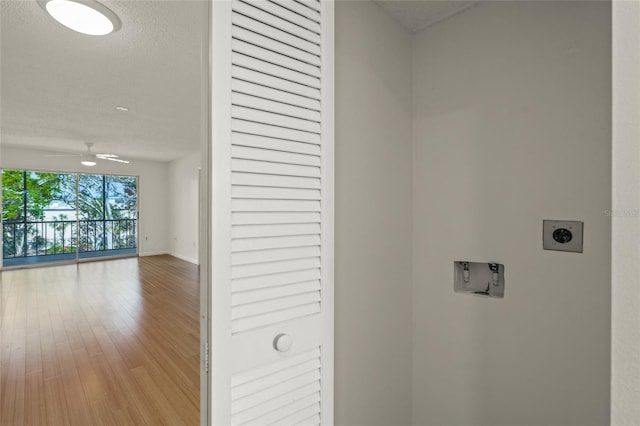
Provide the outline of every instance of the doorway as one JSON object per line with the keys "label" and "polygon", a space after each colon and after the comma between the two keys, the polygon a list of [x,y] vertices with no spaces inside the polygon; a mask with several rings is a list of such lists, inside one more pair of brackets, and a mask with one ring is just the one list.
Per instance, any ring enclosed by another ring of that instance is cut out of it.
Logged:
{"label": "doorway", "polygon": [[[0,169],[20,172],[35,181],[22,187],[21,213],[5,224],[6,239],[3,269],[10,266],[9,258],[67,257],[78,264],[4,271],[0,272],[0,298],[3,332],[10,329],[16,345],[2,346],[2,388],[0,392],[0,424],[19,424],[24,417],[61,424],[78,407],[78,424],[195,424],[198,420],[200,389],[200,264],[208,243],[200,234],[198,223],[197,169],[207,170],[200,159],[207,119],[204,83],[208,80],[208,61],[201,56],[208,48],[207,1],[175,1],[99,2],[119,18],[118,28],[108,36],[79,34],[53,20],[40,4],[45,2],[0,2],[2,87]],[[44,177],[67,182],[69,191],[64,197],[52,193],[37,214],[29,214],[28,187],[39,188]],[[19,363],[38,341],[42,363]],[[39,389],[45,404],[30,401],[30,389]],[[136,191],[129,194],[111,190],[119,185]],[[132,257],[97,262],[115,254]],[[42,321],[28,313],[42,312]]]}

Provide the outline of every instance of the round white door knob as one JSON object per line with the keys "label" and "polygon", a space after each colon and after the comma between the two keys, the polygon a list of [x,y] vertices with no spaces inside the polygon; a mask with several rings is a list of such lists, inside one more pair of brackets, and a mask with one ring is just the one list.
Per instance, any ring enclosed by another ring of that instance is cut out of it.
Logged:
{"label": "round white door knob", "polygon": [[292,344],[292,337],[288,334],[278,334],[274,339],[273,343],[274,349],[280,352],[287,352],[291,348]]}

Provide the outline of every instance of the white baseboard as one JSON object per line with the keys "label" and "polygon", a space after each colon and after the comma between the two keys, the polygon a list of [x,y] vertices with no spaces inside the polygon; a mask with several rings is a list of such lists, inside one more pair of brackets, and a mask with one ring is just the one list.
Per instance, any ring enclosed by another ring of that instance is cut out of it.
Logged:
{"label": "white baseboard", "polygon": [[169,255],[196,265],[199,265],[199,260],[178,254],[179,253],[169,253]]}
{"label": "white baseboard", "polygon": [[140,252],[139,251],[138,256],[143,257],[150,256],[163,255],[170,254],[166,251],[153,251],[151,252]]}

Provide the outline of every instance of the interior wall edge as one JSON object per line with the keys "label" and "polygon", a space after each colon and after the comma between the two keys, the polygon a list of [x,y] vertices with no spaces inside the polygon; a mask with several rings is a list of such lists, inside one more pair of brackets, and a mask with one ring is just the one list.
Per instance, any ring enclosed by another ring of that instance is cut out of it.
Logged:
{"label": "interior wall edge", "polygon": [[612,357],[611,376],[611,426],[635,425],[640,424],[640,318],[640,273],[637,262],[640,254],[639,242],[640,238],[640,192],[637,187],[640,180],[640,147],[637,142],[640,138],[640,129],[638,125],[640,113],[640,33],[640,3],[633,1],[613,1],[612,5],[613,11],[613,154],[612,233],[612,333],[611,351]]}
{"label": "interior wall edge", "polygon": [[335,207],[335,424],[339,426],[406,426],[411,424],[412,327],[411,310],[411,48],[409,33],[372,1],[337,1],[336,6],[336,35],[335,80],[336,84]]}

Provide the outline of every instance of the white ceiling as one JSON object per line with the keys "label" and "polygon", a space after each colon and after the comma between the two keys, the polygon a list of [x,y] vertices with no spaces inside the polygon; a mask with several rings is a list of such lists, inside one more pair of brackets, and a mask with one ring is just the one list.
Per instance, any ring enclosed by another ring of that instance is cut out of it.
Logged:
{"label": "white ceiling", "polygon": [[[1,71],[0,140],[3,146],[16,146],[54,151],[83,152],[86,142],[94,142],[94,152],[107,152],[130,158],[169,161],[199,150],[201,109],[201,45],[206,26],[206,2],[201,0],[133,0],[102,0],[121,20],[122,28],[115,33],[102,37],[82,35],[62,26],[49,17],[36,1],[2,0],[0,4],[1,22],[1,44],[0,57]],[[472,6],[477,1],[392,1],[376,1],[382,8],[410,31],[415,32]],[[116,111],[115,106],[127,106],[130,112]]]}
{"label": "white ceiling", "polygon": [[480,0],[414,0],[410,1],[404,0],[388,0],[384,1],[378,0],[377,3],[391,16],[410,32],[414,33],[450,17],[477,4]]}
{"label": "white ceiling", "polygon": [[[122,20],[122,28],[117,32],[103,37],[89,36],[72,31],[54,21],[35,1],[3,1],[1,5],[1,107],[0,112],[2,145],[28,147],[59,151],[81,152],[85,149],[84,142],[94,142],[94,152],[110,152],[124,157],[168,161],[198,150],[200,141],[201,71],[201,43],[205,29],[206,3],[202,1],[102,1]],[[129,106],[129,112],[116,111],[115,106]]]}

